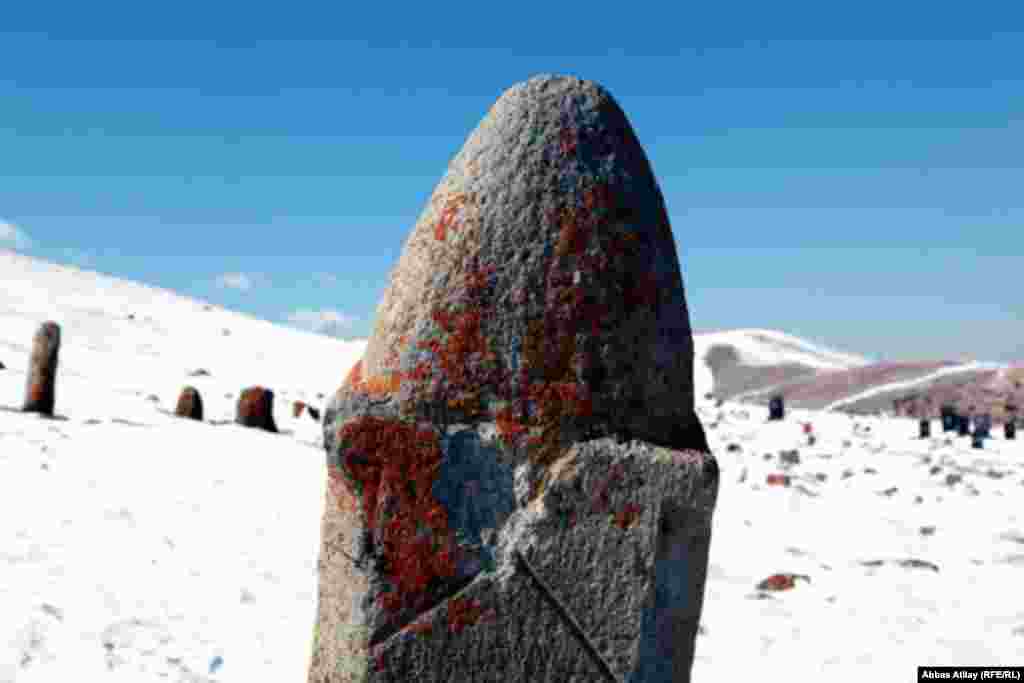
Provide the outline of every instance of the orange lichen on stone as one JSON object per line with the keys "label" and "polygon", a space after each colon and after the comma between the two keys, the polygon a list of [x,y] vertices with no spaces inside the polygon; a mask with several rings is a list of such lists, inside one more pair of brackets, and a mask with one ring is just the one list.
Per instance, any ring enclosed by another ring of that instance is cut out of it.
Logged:
{"label": "orange lichen on stone", "polygon": [[449,602],[448,609],[449,630],[453,633],[459,633],[466,627],[475,624],[483,614],[481,606],[477,600],[470,598],[456,597]]}
{"label": "orange lichen on stone", "polygon": [[395,371],[369,377],[358,387],[363,391],[373,396],[378,396],[396,393],[400,390],[402,377],[400,372]]}
{"label": "orange lichen on stone", "polygon": [[360,359],[350,370],[343,383],[343,386],[351,386],[353,387],[361,383],[362,379],[362,371],[363,361]]}
{"label": "orange lichen on stone", "polygon": [[585,248],[591,232],[591,227],[583,216],[579,215],[573,207],[568,207],[562,210],[559,223],[560,227],[559,240],[555,252],[557,256],[562,257],[572,254],[580,254]]}
{"label": "orange lichen on stone", "polygon": [[512,443],[521,434],[527,430],[527,427],[515,419],[514,411],[509,406],[500,410],[495,416],[497,429],[502,439],[507,443]]}
{"label": "orange lichen on stone", "polygon": [[378,536],[390,590],[378,596],[380,605],[389,611],[423,608],[429,601],[428,589],[436,579],[444,579],[454,576],[456,568],[454,559],[455,539],[449,529],[446,509],[431,494],[442,458],[438,436],[433,430],[418,427],[399,420],[365,416],[347,423],[338,433],[342,456],[342,470],[361,503],[366,526]]}
{"label": "orange lichen on stone", "polygon": [[639,517],[641,509],[636,503],[628,503],[614,515],[614,521],[615,524],[624,530],[634,524]]}
{"label": "orange lichen on stone", "polygon": [[456,219],[459,209],[467,202],[467,196],[460,193],[450,197],[446,203],[437,222],[434,227],[434,237],[439,241],[445,241],[448,229],[455,229],[456,225]]}

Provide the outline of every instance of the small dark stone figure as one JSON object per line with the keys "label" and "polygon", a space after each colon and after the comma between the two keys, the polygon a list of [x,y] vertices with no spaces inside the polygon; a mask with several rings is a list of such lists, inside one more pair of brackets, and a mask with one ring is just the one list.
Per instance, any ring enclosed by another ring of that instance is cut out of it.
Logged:
{"label": "small dark stone figure", "polygon": [[175,408],[175,416],[201,421],[203,420],[203,405],[201,397],[197,389],[190,386],[185,386],[182,391]]}
{"label": "small dark stone figure", "polygon": [[981,438],[990,438],[991,434],[991,415],[987,414],[982,414],[975,417],[974,422],[974,433],[981,436]]}
{"label": "small dark stone figure", "polygon": [[950,404],[944,404],[941,408],[941,416],[943,428],[943,432],[947,432],[955,430],[957,427],[957,419],[954,407]]}
{"label": "small dark stone figure", "polygon": [[930,438],[931,433],[930,426],[930,420],[922,419],[919,423],[919,434],[921,439],[925,439]]}
{"label": "small dark stone figure", "polygon": [[769,404],[769,420],[772,421],[784,420],[784,401],[782,395],[776,395],[771,398]]}
{"label": "small dark stone figure", "polygon": [[984,437],[976,433],[972,437],[972,448],[977,449],[983,449],[984,445]]}
{"label": "small dark stone figure", "polygon": [[1004,435],[1006,440],[1016,440],[1016,422],[1012,419],[1008,419],[1004,425]]}
{"label": "small dark stone figure", "polygon": [[58,356],[60,344],[60,326],[51,321],[42,324],[34,336],[30,358],[23,411],[34,412],[49,416],[53,415],[55,400],[55,385],[58,366]]}
{"label": "small dark stone figure", "polygon": [[256,428],[276,433],[278,430],[273,418],[273,391],[259,386],[254,386],[242,391],[237,404],[236,417],[236,423],[244,426]]}
{"label": "small dark stone figure", "polygon": [[970,425],[969,417],[962,415],[958,415],[956,416],[957,430],[958,436],[968,436],[970,431],[969,427]]}

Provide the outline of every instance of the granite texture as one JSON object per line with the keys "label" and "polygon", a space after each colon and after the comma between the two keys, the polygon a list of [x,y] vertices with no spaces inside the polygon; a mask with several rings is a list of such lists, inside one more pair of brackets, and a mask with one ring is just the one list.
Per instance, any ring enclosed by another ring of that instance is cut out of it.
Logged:
{"label": "granite texture", "polygon": [[693,407],[693,345],[679,264],[660,189],[632,129],[612,97],[597,84],[566,77],[541,76],[507,90],[468,139],[435,190],[392,273],[364,356],[328,403],[323,421],[329,485],[322,525],[319,608],[309,681],[599,680],[603,677],[638,683],[688,680],[703,593],[711,515],[718,484],[717,467]]}

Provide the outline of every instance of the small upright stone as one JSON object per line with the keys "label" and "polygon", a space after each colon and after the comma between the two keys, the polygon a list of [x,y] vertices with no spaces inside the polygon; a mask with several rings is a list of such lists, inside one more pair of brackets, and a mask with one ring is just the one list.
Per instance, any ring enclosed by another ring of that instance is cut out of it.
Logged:
{"label": "small upright stone", "polygon": [[970,418],[964,415],[956,415],[957,430],[959,437],[968,436],[970,432]]}
{"label": "small upright stone", "polygon": [[1014,417],[1010,417],[1004,424],[1004,436],[1006,440],[1016,440],[1016,425]]}
{"label": "small upright stone", "polygon": [[957,419],[955,407],[953,404],[943,404],[941,407],[941,415],[943,432],[953,431],[957,429]]}
{"label": "small upright stone", "polygon": [[782,395],[776,395],[771,398],[769,404],[769,421],[780,421],[784,419],[784,399]]}
{"label": "small upright stone", "polygon": [[309,678],[310,683],[412,681],[530,682],[622,680],[637,683],[688,682],[701,610],[719,471],[694,408],[693,346],[682,276],[664,202],[651,168],[623,112],[603,87],[576,78],[543,76],[513,87],[501,97],[455,157],[409,237],[380,304],[366,352],[327,406],[323,423],[328,475],[319,569],[318,625]]}
{"label": "small upright stone", "polygon": [[203,420],[203,405],[201,397],[197,389],[191,386],[187,386],[182,389],[177,402],[174,413],[176,416],[201,421]]}
{"label": "small upright stone", "polygon": [[273,432],[278,432],[273,416],[273,391],[259,386],[243,389],[238,400],[236,414],[236,423],[245,426]]}
{"label": "small upright stone", "polygon": [[980,435],[982,439],[990,438],[991,434],[991,428],[992,420],[990,414],[985,413],[975,416],[974,423],[974,433]]}
{"label": "small upright stone", "polygon": [[297,401],[293,402],[292,410],[293,418],[299,418],[306,407],[306,404],[302,401]]}
{"label": "small upright stone", "polygon": [[33,343],[29,363],[23,411],[39,413],[48,416],[53,416],[55,404],[55,386],[58,367],[58,359],[61,337],[59,324],[50,321],[42,324],[33,337]]}
{"label": "small upright stone", "polygon": [[931,425],[930,420],[926,419],[921,419],[919,422],[919,438],[924,439],[930,438],[931,433],[930,426]]}

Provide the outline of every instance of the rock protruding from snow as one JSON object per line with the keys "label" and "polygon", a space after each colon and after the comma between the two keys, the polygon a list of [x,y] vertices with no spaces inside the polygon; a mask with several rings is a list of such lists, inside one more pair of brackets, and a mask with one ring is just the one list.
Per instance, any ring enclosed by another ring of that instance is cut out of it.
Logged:
{"label": "rock protruding from snow", "polygon": [[303,401],[297,400],[292,403],[292,414],[293,418],[299,418],[306,407],[306,405]]}
{"label": "rock protruding from snow", "polygon": [[318,627],[309,681],[389,680],[562,681],[575,672],[587,680],[688,681],[701,608],[712,512],[718,488],[718,468],[694,410],[693,345],[679,264],[661,192],[624,113],[602,87],[576,78],[541,76],[512,88],[500,98],[451,164],[406,244],[380,305],[366,353],[327,406],[324,425],[329,477],[322,533]]}
{"label": "rock protruding from snow", "polygon": [[34,412],[49,416],[53,415],[55,404],[55,390],[61,334],[59,325],[51,320],[42,324],[34,335],[30,356],[23,409],[26,412]]}
{"label": "rock protruding from snow", "polygon": [[256,386],[244,389],[238,398],[236,413],[236,423],[245,426],[276,433],[278,431],[273,415],[273,402],[274,398],[272,390]]}
{"label": "rock protruding from snow", "polygon": [[175,408],[175,415],[181,417],[201,421],[203,420],[203,405],[200,393],[195,387],[187,386],[182,389]]}

